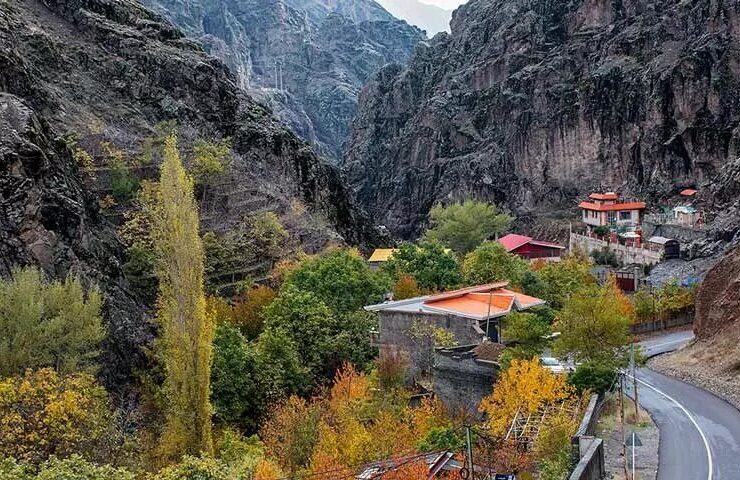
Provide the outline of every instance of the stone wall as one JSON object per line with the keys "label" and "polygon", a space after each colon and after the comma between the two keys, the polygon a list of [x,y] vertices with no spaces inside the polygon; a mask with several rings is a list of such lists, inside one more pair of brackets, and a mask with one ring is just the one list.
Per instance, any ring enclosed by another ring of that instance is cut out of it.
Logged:
{"label": "stone wall", "polygon": [[663,224],[646,221],[643,224],[643,234],[646,239],[655,236],[661,236],[677,240],[682,244],[688,244],[697,241],[706,240],[708,231],[675,224]]}
{"label": "stone wall", "polygon": [[477,326],[476,320],[450,315],[436,315],[413,312],[388,312],[380,311],[379,316],[379,333],[377,342],[381,356],[391,353],[396,354],[400,353],[407,355],[410,362],[408,374],[413,377],[424,371],[431,369],[434,356],[434,344],[418,339],[412,338],[409,332],[415,320],[439,328],[443,328],[453,334],[458,345],[479,344],[485,335]]}
{"label": "stone wall", "polygon": [[612,243],[578,234],[571,233],[570,240],[570,250],[579,249],[589,253],[607,248],[611,251],[615,253],[619,261],[624,264],[634,264],[651,265],[659,263],[662,259],[663,254],[660,252],[642,248],[630,247],[611,242]]}
{"label": "stone wall", "polygon": [[483,397],[491,393],[496,379],[499,367],[495,362],[477,359],[473,353],[474,345],[449,349],[439,349],[435,350],[433,373],[433,390],[436,396],[452,411],[465,411],[474,416],[479,415],[478,406]]}

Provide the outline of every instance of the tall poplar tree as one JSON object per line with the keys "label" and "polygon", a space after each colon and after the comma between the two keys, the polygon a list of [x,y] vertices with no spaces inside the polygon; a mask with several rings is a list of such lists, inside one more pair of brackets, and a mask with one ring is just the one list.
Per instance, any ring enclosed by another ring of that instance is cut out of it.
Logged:
{"label": "tall poplar tree", "polygon": [[207,314],[204,290],[204,255],[199,230],[198,210],[193,191],[193,181],[184,169],[178,152],[176,136],[172,135],[165,140],[161,170],[159,199],[154,207],[153,238],[159,260],[158,264],[159,292],[157,317],[161,328],[160,350],[165,370],[164,392],[165,396],[165,423],[160,442],[162,461],[178,461],[183,455],[212,454],[210,383],[214,329],[213,321]]}

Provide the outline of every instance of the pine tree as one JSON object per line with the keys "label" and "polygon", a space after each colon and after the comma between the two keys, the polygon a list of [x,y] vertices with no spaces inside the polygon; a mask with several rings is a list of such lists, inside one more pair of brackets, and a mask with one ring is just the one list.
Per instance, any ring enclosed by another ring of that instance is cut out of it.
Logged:
{"label": "pine tree", "polygon": [[204,290],[204,256],[199,230],[198,212],[193,192],[193,182],[186,172],[179,156],[176,137],[172,134],[165,142],[161,169],[159,198],[153,213],[154,222],[153,237],[158,256],[159,299],[157,316],[161,328],[160,351],[165,371],[164,391],[165,397],[165,424],[160,443],[162,461],[177,461],[183,455],[212,455],[210,378],[214,324],[207,314]]}

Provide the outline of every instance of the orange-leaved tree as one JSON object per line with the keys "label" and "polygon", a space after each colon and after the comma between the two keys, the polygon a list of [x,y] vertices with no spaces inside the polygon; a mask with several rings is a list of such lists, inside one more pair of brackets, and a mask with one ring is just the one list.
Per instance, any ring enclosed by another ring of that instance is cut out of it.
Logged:
{"label": "orange-leaved tree", "polygon": [[542,367],[538,359],[530,360],[512,360],[511,365],[508,369],[502,372],[497,382],[494,386],[493,393],[484,398],[479,406],[479,410],[487,415],[487,421],[493,436],[500,436],[504,435],[518,412],[523,415],[535,414],[542,406],[558,404],[565,401],[574,395],[574,389],[568,384],[565,375],[557,375]]}

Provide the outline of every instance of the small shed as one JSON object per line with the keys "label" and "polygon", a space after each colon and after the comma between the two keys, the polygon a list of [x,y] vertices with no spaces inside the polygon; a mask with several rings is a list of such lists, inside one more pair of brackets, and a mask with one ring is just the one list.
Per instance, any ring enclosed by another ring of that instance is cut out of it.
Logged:
{"label": "small shed", "polygon": [[674,217],[678,224],[688,226],[694,226],[699,222],[700,216],[699,212],[695,208],[691,206],[678,206],[673,209]]}
{"label": "small shed", "polygon": [[391,258],[391,256],[398,250],[391,248],[379,248],[374,250],[368,260],[369,266],[374,270],[378,269]]}
{"label": "small shed", "polygon": [[660,236],[653,236],[648,241],[650,248],[656,251],[663,251],[663,259],[675,259],[680,257],[680,243],[676,240]]}

